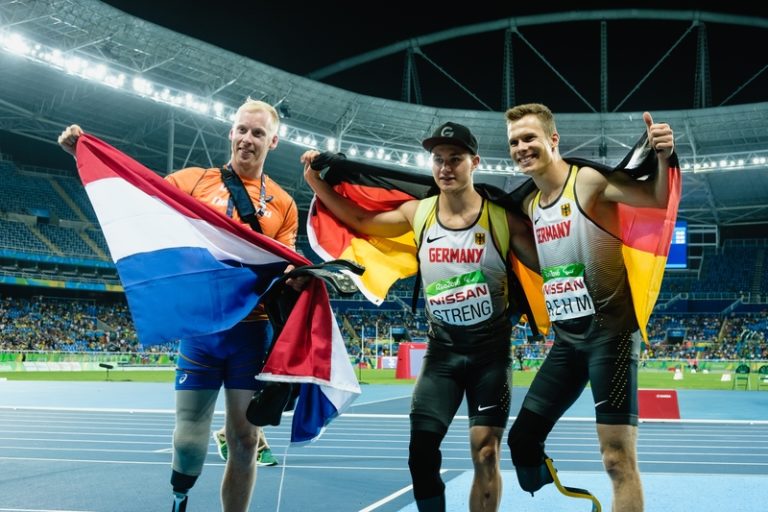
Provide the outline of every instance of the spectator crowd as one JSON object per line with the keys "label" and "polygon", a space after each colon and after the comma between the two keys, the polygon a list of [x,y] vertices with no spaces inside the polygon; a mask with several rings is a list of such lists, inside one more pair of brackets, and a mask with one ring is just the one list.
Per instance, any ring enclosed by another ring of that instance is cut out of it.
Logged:
{"label": "spectator crowd", "polygon": [[[136,335],[127,304],[123,301],[104,301],[92,299],[68,299],[39,296],[24,297],[2,296],[0,300],[0,352],[26,352],[35,351],[135,353],[152,352],[173,353],[177,349],[174,343],[143,345]],[[704,314],[661,314],[653,316],[648,326],[650,344],[643,351],[643,359],[663,359],[768,360],[768,308],[756,313],[722,315]],[[414,314],[408,307],[385,310],[371,309],[362,300],[357,308],[336,308],[337,320],[345,339],[350,356],[359,358],[362,349],[365,357],[395,355],[400,341],[426,341],[426,320],[421,309]],[[513,334],[518,354],[525,359],[542,359],[546,354],[550,340],[532,338],[521,325]]]}

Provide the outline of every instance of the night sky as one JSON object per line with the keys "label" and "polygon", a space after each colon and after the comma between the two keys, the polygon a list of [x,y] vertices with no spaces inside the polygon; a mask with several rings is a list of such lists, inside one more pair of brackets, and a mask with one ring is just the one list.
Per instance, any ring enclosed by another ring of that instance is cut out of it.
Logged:
{"label": "night sky", "polygon": [[[219,0],[215,2],[110,0],[106,3],[151,22],[295,74],[304,75],[335,62],[414,37],[466,25],[505,18],[568,11],[575,4],[582,10],[638,8],[711,11],[768,18],[768,5],[745,7],[738,2],[534,2],[465,1],[466,9],[445,7],[456,2],[350,2],[243,1]],[[503,111],[510,105],[502,105],[503,32],[499,31],[423,47],[424,54],[481,99],[479,103],[423,58],[417,56],[417,70],[422,88],[422,103],[437,107]],[[613,111],[645,74],[657,63],[686,30],[685,22],[608,22],[609,111]],[[521,28],[521,32],[592,105],[599,108],[599,32],[597,22],[563,24]],[[712,106],[717,106],[768,63],[765,43],[768,30],[711,23],[707,26],[711,59]],[[626,111],[693,108],[696,38],[689,34],[638,90],[618,109]],[[558,112],[590,112],[590,108],[559,79],[520,39],[514,40],[516,102],[542,101]],[[322,81],[358,93],[398,100],[402,99],[403,52],[326,78]],[[768,71],[763,72],[726,104],[768,101]]]}

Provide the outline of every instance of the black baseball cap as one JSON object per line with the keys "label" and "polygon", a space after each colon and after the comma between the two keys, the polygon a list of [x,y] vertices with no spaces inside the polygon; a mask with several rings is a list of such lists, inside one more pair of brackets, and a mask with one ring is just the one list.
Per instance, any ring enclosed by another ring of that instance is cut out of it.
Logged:
{"label": "black baseball cap", "polygon": [[425,139],[421,144],[426,150],[431,152],[434,147],[441,144],[449,144],[463,147],[470,151],[475,156],[478,152],[478,143],[476,138],[467,127],[457,123],[447,122],[437,128],[433,133],[432,137]]}

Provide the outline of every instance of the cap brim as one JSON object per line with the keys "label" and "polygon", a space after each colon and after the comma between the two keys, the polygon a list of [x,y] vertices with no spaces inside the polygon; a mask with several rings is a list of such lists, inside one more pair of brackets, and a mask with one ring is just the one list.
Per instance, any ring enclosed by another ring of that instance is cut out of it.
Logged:
{"label": "cap brim", "polygon": [[475,150],[474,150],[466,144],[459,140],[455,138],[443,137],[432,137],[424,140],[422,143],[424,149],[431,152],[435,146],[443,144],[457,146],[462,147],[466,149],[472,154],[476,154]]}

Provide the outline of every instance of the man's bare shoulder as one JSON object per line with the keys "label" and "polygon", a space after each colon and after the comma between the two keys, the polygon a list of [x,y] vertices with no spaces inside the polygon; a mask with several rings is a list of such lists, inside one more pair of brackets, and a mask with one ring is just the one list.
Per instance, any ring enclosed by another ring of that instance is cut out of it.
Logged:
{"label": "man's bare shoulder", "polygon": [[402,214],[411,226],[413,226],[415,216],[420,200],[414,199],[413,200],[409,200],[402,203],[397,208]]}

